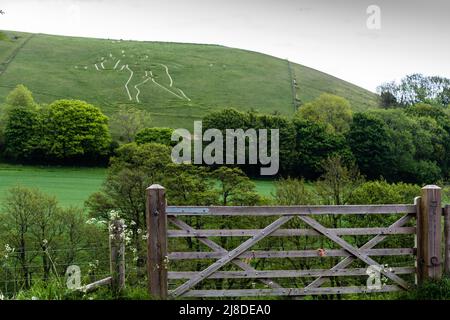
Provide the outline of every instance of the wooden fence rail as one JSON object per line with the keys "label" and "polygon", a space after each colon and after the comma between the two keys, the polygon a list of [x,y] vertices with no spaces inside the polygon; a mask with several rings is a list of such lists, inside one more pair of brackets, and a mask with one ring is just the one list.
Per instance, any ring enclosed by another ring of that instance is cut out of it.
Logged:
{"label": "wooden fence rail", "polygon": [[[379,205],[311,206],[212,207],[166,206],[165,189],[157,184],[147,188],[148,263],[149,291],[154,297],[163,299],[181,297],[192,297],[289,296],[378,292],[388,292],[408,289],[414,285],[399,276],[415,274],[417,282],[421,283],[428,279],[439,279],[444,271],[450,274],[450,208],[441,208],[441,189],[436,186],[423,187],[421,196],[414,199],[414,204]],[[242,216],[261,217],[277,217],[262,229],[234,229],[230,230],[206,229],[198,230],[179,218],[184,216],[211,217],[225,218]],[[248,260],[257,259],[316,258],[343,257],[338,263],[329,269],[291,270],[256,270]],[[341,248],[337,249],[301,250],[254,250],[255,245],[270,237],[312,237],[324,237]],[[330,228],[323,225],[318,218],[323,215],[399,215],[396,221],[385,227]],[[392,283],[376,289],[365,287],[322,287],[329,277],[368,276],[368,266],[374,267]],[[257,279],[269,289],[196,290],[205,279]],[[168,252],[167,245],[170,238],[196,239],[213,251],[187,252]],[[202,271],[169,271],[169,261],[180,260],[201,260],[201,258],[214,261]],[[412,248],[374,248],[391,235],[414,235],[416,246]],[[399,266],[387,268],[372,258],[382,256],[416,256],[416,266]],[[315,278],[303,288],[285,288],[274,280],[285,278]],[[242,243],[233,249],[228,250],[221,246],[216,240],[225,237],[244,238]],[[344,236],[374,236],[359,248],[348,242]],[[297,220],[309,228],[282,228],[292,220]],[[169,292],[168,280],[186,281]],[[444,214],[445,247],[442,251],[441,219]],[[228,264],[232,264],[242,270],[236,271],[226,271],[220,270]],[[366,267],[348,268],[355,261],[363,262]],[[179,229],[168,229],[169,223]]]}

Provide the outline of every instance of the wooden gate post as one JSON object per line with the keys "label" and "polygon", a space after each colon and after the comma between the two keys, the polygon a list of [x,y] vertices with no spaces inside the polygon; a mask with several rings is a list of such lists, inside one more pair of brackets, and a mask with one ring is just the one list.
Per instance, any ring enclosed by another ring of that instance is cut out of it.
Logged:
{"label": "wooden gate post", "polygon": [[450,276],[450,205],[446,205],[445,209],[444,210],[444,225],[445,245],[444,252],[445,262],[444,273],[448,276]]}
{"label": "wooden gate post", "polygon": [[110,222],[110,228],[109,226],[110,234],[109,238],[110,250],[110,264],[111,280],[111,284],[113,291],[117,293],[123,290],[125,286],[125,231],[124,224],[123,220],[115,219]]}
{"label": "wooden gate post", "polygon": [[167,299],[168,293],[168,279],[167,266],[168,262],[167,249],[167,220],[166,211],[165,188],[159,185],[153,185],[146,189],[146,215],[148,236],[147,241],[148,249],[147,264],[149,287],[150,296],[160,299]]}
{"label": "wooden gate post", "polygon": [[422,188],[421,202],[417,214],[417,276],[419,285],[426,280],[431,279],[439,280],[442,276],[442,258],[441,243],[442,239],[441,230],[441,218],[442,214],[441,203],[441,188],[434,185],[428,185]]}

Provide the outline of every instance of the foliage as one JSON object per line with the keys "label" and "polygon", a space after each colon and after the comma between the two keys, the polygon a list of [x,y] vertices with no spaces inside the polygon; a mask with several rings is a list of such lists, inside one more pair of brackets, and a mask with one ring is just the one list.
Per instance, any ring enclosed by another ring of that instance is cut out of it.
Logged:
{"label": "foliage", "polygon": [[256,205],[259,201],[259,195],[256,193],[254,184],[240,169],[236,168],[221,167],[213,172],[212,176],[219,181],[220,198],[221,204],[225,206],[229,205],[242,206]]}
{"label": "foliage", "polygon": [[390,141],[387,127],[381,120],[368,114],[358,113],[354,115],[353,121],[348,136],[348,143],[355,157],[358,166],[362,173],[370,179],[375,179],[380,177],[386,168],[390,168],[392,164],[392,157],[393,148],[392,141]]}
{"label": "foliage", "polygon": [[[99,241],[98,237],[102,236],[107,240],[107,235],[101,235],[103,231],[94,226],[86,224],[81,210],[74,208],[61,209],[55,198],[42,193],[36,189],[30,189],[18,186],[10,189],[2,207],[0,211],[0,248],[5,248],[5,252],[2,256],[4,260],[0,274],[0,284],[3,292],[5,285],[8,290],[8,283],[3,281],[13,278],[16,282],[14,288],[30,288],[37,280],[48,281],[52,275],[58,277],[65,273],[67,266],[77,259],[79,254],[78,247],[95,245]],[[99,259],[98,255],[95,259]]]}
{"label": "foliage", "polygon": [[413,300],[450,300],[450,277],[446,276],[439,280],[431,280],[426,282],[412,290],[406,292],[400,296],[400,299]]}
{"label": "foliage", "polygon": [[73,162],[82,163],[101,163],[109,155],[111,140],[108,128],[108,118],[101,113],[100,109],[81,101],[75,100],[59,100],[46,107],[37,107],[33,104],[26,106],[13,106],[8,109],[6,124],[4,131],[5,149],[5,155],[10,159],[23,162],[69,163]]}
{"label": "foliage", "polygon": [[347,100],[341,97],[329,94],[322,94],[319,98],[300,107],[296,114],[297,117],[315,122],[324,124],[326,127],[328,132],[341,134],[346,133],[349,129],[352,118],[352,112],[350,104]]}
{"label": "foliage", "polygon": [[16,161],[29,161],[36,158],[41,141],[39,138],[41,137],[41,118],[38,111],[35,107],[25,107],[20,106],[8,109],[6,124],[4,131],[5,156]]}
{"label": "foliage", "polygon": [[31,108],[35,106],[35,102],[32,95],[32,92],[25,87],[24,85],[20,84],[15,87],[15,89],[10,92],[6,98],[6,103],[8,106],[15,107],[22,107]]}
{"label": "foliage", "polygon": [[446,107],[450,102],[450,79],[436,76],[425,76],[421,74],[413,74],[405,77],[398,84],[394,82],[384,84],[379,87],[377,91],[381,94],[383,107],[399,106],[403,107],[413,105],[419,103],[427,103],[438,104]]}
{"label": "foliage", "polygon": [[137,144],[152,143],[157,143],[169,146],[173,146],[177,143],[171,140],[174,129],[168,128],[160,128],[156,127],[154,128],[145,128],[139,131],[136,135],[135,140]]}
{"label": "foliage", "polygon": [[61,160],[80,159],[84,158],[96,160],[108,155],[111,140],[108,128],[108,118],[101,113],[100,109],[83,101],[73,100],[58,100],[51,104],[48,108],[44,109],[46,121],[44,129],[44,148],[48,158],[54,157]]}
{"label": "foliage", "polygon": [[403,183],[397,183],[391,184],[382,179],[378,181],[368,181],[359,186],[353,191],[348,200],[348,204],[389,204],[412,203],[414,198],[421,194],[420,187],[421,186]]}
{"label": "foliage", "polygon": [[[293,146],[295,145],[295,128],[291,121],[285,117],[281,116],[261,114],[253,111],[247,112],[241,112],[232,108],[228,108],[223,110],[210,113],[203,120],[203,130],[214,129],[218,129],[225,135],[227,129],[241,129],[245,131],[249,129],[266,129],[268,133],[268,143],[270,143],[271,129],[278,129],[280,138],[279,143],[280,172],[285,174],[290,172],[295,164],[295,154],[292,153]],[[239,165],[239,168],[250,175],[259,175],[260,165]],[[235,153],[239,152],[243,152],[243,150],[236,150]],[[245,154],[248,155],[249,150],[245,150]],[[226,143],[224,140],[224,150]]]}
{"label": "foliage", "polygon": [[352,163],[346,165],[340,156],[334,156],[326,159],[322,164],[324,172],[317,182],[317,192],[323,204],[330,205],[342,205],[347,203],[349,198],[355,190],[364,180],[356,166]]}
{"label": "foliage", "polygon": [[324,125],[301,119],[294,119],[293,123],[295,127],[296,137],[296,142],[291,146],[295,146],[295,164],[293,167],[292,174],[296,176],[311,178],[317,178],[323,171],[322,162],[330,156],[334,154],[339,154],[345,158],[352,157],[348,154],[350,153],[344,138],[340,136],[328,133]]}
{"label": "foliage", "polygon": [[280,205],[308,205],[315,204],[315,200],[313,192],[309,189],[307,184],[304,179],[296,179],[288,178],[286,179],[281,179],[276,182],[276,190],[274,196],[276,203]]}
{"label": "foliage", "polygon": [[129,143],[133,141],[137,133],[144,128],[149,125],[151,121],[151,117],[149,112],[134,107],[126,106],[121,106],[115,114],[111,117],[110,126],[112,135],[114,139],[120,142],[125,143]]}
{"label": "foliage", "polygon": [[167,198],[171,205],[184,204],[196,205],[217,203],[217,194],[212,191],[212,181],[205,178],[206,172],[201,168],[186,165],[178,167],[172,163],[170,154],[171,150],[168,146],[152,143],[140,145],[133,143],[121,146],[117,151],[116,156],[111,159],[111,163],[106,180],[100,193],[93,194],[86,203],[91,217],[104,219],[108,217],[109,211],[113,209],[118,211],[129,227],[131,240],[137,254],[137,266],[142,268],[145,257],[145,241],[142,237],[142,231],[146,229],[145,205],[146,201],[145,189],[154,184],[159,184],[167,187]]}

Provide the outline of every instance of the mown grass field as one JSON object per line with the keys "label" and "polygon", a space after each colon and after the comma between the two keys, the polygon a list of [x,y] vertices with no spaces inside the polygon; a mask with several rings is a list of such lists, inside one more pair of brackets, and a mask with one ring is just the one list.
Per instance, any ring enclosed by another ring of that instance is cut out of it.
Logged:
{"label": "mown grass field", "polygon": [[[0,102],[16,84],[23,84],[30,88],[39,103],[48,103],[60,98],[82,99],[99,106],[109,115],[113,114],[119,105],[133,105],[152,112],[154,125],[191,128],[194,120],[200,119],[210,111],[226,107],[234,107],[241,110],[255,110],[266,113],[293,114],[294,110],[293,104],[292,83],[287,61],[263,54],[215,45],[209,45],[108,40],[54,36],[37,34],[33,35],[7,31],[8,37],[20,36],[12,41],[0,41],[0,89]],[[325,92],[338,94],[348,99],[356,111],[376,106],[376,95],[356,86],[331,76],[297,64],[291,64],[298,84],[297,95],[305,103]]]}
{"label": "mown grass field", "polygon": [[[0,164],[0,206],[6,195],[9,188],[18,185],[38,188],[43,192],[55,196],[62,206],[75,206],[82,207],[89,196],[93,193],[100,190],[102,184],[106,176],[106,169],[102,168],[73,168],[51,167],[24,166],[16,165]],[[269,198],[274,191],[274,182],[271,180],[255,180],[256,187],[259,194]]]}
{"label": "mown grass field", "polygon": [[0,164],[0,205],[7,194],[7,190],[12,187],[18,185],[38,188],[43,192],[55,196],[62,206],[77,206],[82,207],[90,194],[99,190],[106,176],[106,170],[102,168],[69,168],[47,167],[39,167],[12,165]]}

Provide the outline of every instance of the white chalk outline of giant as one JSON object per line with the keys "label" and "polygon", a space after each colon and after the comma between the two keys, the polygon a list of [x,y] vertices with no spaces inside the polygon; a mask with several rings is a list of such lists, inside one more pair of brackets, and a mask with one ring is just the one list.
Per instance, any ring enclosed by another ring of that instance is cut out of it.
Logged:
{"label": "white chalk outline of giant", "polygon": [[[164,74],[167,78],[169,82],[169,86],[166,86],[157,81],[152,68],[146,67],[144,71],[143,80],[135,85],[130,89],[130,84],[135,76],[135,71],[131,69],[129,64],[125,63],[121,64],[122,60],[126,57],[125,50],[121,50],[121,58],[117,58],[111,53],[109,53],[109,58],[101,57],[93,66],[96,72],[107,71],[117,71],[122,72],[124,71],[129,72],[130,76],[124,84],[124,87],[129,100],[139,103],[141,102],[139,98],[141,91],[141,87],[150,81],[159,88],[181,100],[190,101],[191,100],[182,89],[175,87],[173,78],[167,65],[160,63],[153,63],[153,65],[159,65],[165,70]],[[111,69],[108,69],[107,64],[111,64]],[[150,59],[147,54],[144,59]],[[134,93],[130,92],[134,87]],[[82,67],[87,70],[87,66]],[[74,67],[78,69],[79,65]]]}

